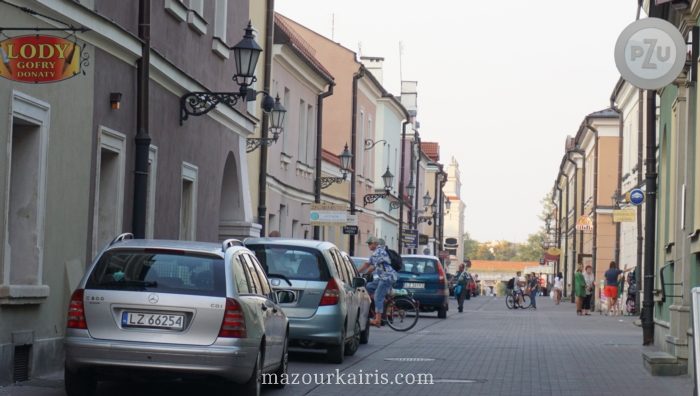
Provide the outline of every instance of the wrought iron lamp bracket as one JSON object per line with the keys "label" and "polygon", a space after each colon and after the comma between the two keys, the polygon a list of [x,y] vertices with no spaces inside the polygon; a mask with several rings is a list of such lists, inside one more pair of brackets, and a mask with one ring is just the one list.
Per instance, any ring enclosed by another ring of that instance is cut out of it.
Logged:
{"label": "wrought iron lamp bracket", "polygon": [[383,193],[366,194],[363,198],[363,206],[365,206],[371,203],[373,203],[382,198],[383,198],[387,197],[389,193],[385,192]]}
{"label": "wrought iron lamp bracket", "polygon": [[335,183],[341,183],[346,180],[346,176],[345,175],[342,177],[321,177],[320,180],[321,185],[321,189],[324,189],[330,186]]}
{"label": "wrought iron lamp bracket", "polygon": [[279,137],[274,137],[270,138],[246,138],[246,152],[249,153],[255,150],[259,147],[263,145],[267,147],[271,145],[277,141]]}
{"label": "wrought iron lamp bracket", "polygon": [[387,141],[383,139],[381,140],[375,141],[371,139],[365,139],[364,142],[364,146],[365,144],[364,150],[369,150],[373,148],[379,143],[383,142],[385,146],[387,143]]}

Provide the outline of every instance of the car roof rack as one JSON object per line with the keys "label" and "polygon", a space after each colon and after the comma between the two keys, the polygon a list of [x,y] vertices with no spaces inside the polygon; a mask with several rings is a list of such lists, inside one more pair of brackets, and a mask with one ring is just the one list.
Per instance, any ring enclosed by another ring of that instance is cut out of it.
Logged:
{"label": "car roof rack", "polygon": [[119,235],[111,241],[110,246],[116,244],[114,243],[120,242],[124,240],[130,239],[134,239],[134,237],[132,233],[123,233]]}
{"label": "car roof rack", "polygon": [[236,245],[239,246],[244,246],[244,243],[238,239],[227,239],[222,242],[222,251],[225,252],[228,248]]}

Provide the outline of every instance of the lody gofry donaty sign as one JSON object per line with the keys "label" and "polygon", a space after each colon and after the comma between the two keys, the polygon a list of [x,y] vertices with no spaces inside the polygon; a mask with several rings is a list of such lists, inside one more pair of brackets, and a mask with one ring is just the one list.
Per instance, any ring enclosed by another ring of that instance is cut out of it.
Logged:
{"label": "lody gofry donaty sign", "polygon": [[81,46],[75,42],[60,37],[43,35],[28,35],[10,38],[0,42],[0,54],[2,62],[0,64],[0,77],[15,81],[27,83],[47,83],[61,81],[73,77],[81,72],[81,65],[87,65],[87,54],[83,55]]}

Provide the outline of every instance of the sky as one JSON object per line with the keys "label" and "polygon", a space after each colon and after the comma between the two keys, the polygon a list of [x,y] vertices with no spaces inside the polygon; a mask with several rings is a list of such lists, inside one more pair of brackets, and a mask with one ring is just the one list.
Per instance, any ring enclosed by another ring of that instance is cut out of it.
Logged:
{"label": "sky", "polygon": [[465,205],[465,231],[478,241],[501,240],[525,242],[528,235],[537,232],[544,224],[538,217],[542,210],[542,200],[552,189],[564,151],[566,135],[574,135],[586,115],[609,107],[611,94],[619,77],[614,61],[615,41],[624,28],[636,19],[637,0],[542,0],[536,1],[508,0],[276,0],[275,7],[278,12],[364,56],[384,56],[384,88],[399,96],[401,79],[418,81],[418,118],[422,140],[440,142],[441,163],[448,164],[453,156],[459,164],[462,185],[461,198]]}

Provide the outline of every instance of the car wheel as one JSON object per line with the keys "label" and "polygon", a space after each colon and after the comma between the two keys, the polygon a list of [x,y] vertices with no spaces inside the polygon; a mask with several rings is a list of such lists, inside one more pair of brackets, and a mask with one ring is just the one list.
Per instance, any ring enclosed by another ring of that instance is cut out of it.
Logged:
{"label": "car wheel", "polygon": [[438,318],[443,319],[445,319],[447,315],[447,308],[443,306],[444,307],[439,308],[437,312],[438,314]]}
{"label": "car wheel", "polygon": [[369,340],[370,330],[371,327],[370,322],[370,316],[368,313],[367,317],[365,330],[361,332],[360,337],[360,344],[367,344]]}
{"label": "car wheel", "polygon": [[70,370],[66,367],[64,370],[64,385],[67,396],[91,396],[96,394],[97,382],[93,375],[89,373],[83,372],[78,373]]}
{"label": "car wheel", "polygon": [[327,351],[327,358],[330,363],[341,364],[343,363],[345,351],[345,344],[346,346],[345,337],[346,335],[345,330],[345,326],[343,326],[343,329],[340,344],[338,345],[334,345],[328,346]]}
{"label": "car wheel", "polygon": [[262,379],[262,355],[260,351],[258,351],[252,374],[250,379],[242,386],[242,390],[244,395],[259,396],[261,391]]}
{"label": "car wheel", "polygon": [[347,342],[344,353],[347,356],[351,356],[355,354],[359,347],[361,335],[361,329],[359,321],[359,315],[355,322],[354,328],[354,332],[350,341]]}
{"label": "car wheel", "polygon": [[289,338],[285,337],[282,355],[280,364],[279,368],[275,371],[274,376],[276,380],[275,384],[271,384],[271,387],[278,389],[284,388],[286,384],[288,375],[288,339]]}

